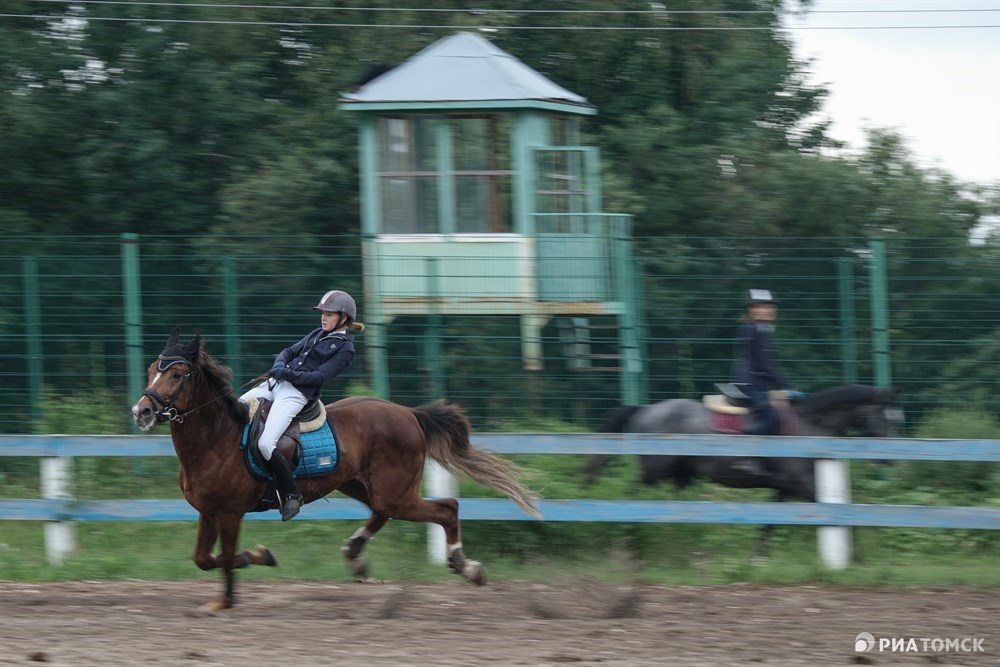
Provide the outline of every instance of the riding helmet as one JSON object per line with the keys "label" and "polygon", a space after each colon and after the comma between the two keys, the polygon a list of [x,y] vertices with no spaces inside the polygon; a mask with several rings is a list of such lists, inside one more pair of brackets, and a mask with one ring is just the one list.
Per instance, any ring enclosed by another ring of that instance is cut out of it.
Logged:
{"label": "riding helmet", "polygon": [[758,304],[776,304],[776,300],[770,290],[760,289],[748,289],[744,295],[744,307],[749,307]]}
{"label": "riding helmet", "polygon": [[324,294],[319,303],[314,308],[314,310],[335,313],[343,313],[353,321],[357,319],[357,310],[355,300],[350,295],[345,292],[337,290],[332,290]]}

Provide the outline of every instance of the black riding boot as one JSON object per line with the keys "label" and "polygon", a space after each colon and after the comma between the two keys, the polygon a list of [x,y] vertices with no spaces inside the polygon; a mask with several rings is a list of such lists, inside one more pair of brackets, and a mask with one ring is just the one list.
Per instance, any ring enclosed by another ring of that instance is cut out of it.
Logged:
{"label": "black riding boot", "polygon": [[288,521],[298,514],[302,503],[302,495],[298,490],[289,463],[279,450],[275,449],[272,453],[271,458],[267,463],[270,470],[274,477],[275,486],[278,492],[281,502],[282,521]]}

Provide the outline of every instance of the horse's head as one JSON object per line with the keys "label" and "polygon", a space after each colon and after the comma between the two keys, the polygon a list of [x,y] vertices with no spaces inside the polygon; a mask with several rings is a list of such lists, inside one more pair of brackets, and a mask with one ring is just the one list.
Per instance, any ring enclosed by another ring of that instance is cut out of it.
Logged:
{"label": "horse's head", "polygon": [[872,401],[861,405],[856,412],[857,421],[853,426],[867,437],[897,438],[901,436],[903,427],[905,423],[904,409],[894,400],[899,390],[895,388],[874,388]]}
{"label": "horse's head", "polygon": [[899,437],[904,419],[903,410],[896,402],[897,389],[873,387],[862,385],[845,385],[810,394],[796,402],[796,408],[801,419],[812,427],[816,435],[842,436],[849,435],[860,435],[868,437]]}
{"label": "horse's head", "polygon": [[180,327],[174,327],[164,349],[148,369],[147,385],[142,395],[132,408],[133,419],[142,431],[149,432],[159,424],[169,420],[183,423],[185,411],[190,409],[194,393],[194,373],[202,351],[201,337],[197,336],[187,344],[180,344]]}
{"label": "horse's head", "polygon": [[905,418],[902,407],[896,401],[896,395],[900,391],[894,388],[866,387],[871,396],[856,404],[850,412],[850,421],[847,425],[848,428],[857,431],[862,435],[871,438],[896,438],[901,435]]}

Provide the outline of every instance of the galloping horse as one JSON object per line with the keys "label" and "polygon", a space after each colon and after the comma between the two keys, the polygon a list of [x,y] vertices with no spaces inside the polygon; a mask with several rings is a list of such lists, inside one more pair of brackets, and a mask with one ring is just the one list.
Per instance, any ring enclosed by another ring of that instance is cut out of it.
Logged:
{"label": "galloping horse", "polygon": [[[365,524],[349,538],[342,551],[354,573],[362,577],[368,570],[362,554],[365,544],[391,519],[436,523],[444,527],[448,548],[448,567],[479,586],[485,581],[482,564],[464,557],[456,499],[422,499],[418,491],[427,455],[450,471],[465,474],[482,485],[505,494],[527,513],[537,517],[536,496],[516,480],[523,472],[512,463],[474,448],[469,441],[469,421],[459,407],[440,401],[414,409],[370,397],[353,397],[324,406],[339,443],[338,465],[327,475],[313,478],[301,486],[306,504],[337,490],[367,505],[373,513]],[[194,561],[201,570],[223,568],[224,592],[200,609],[209,615],[234,605],[234,571],[252,564],[272,566],[278,564],[268,548],[258,545],[254,550],[236,552],[242,516],[256,507],[268,484],[250,474],[240,442],[248,417],[248,407],[238,400],[231,385],[232,372],[206,353],[199,335],[185,345],[179,343],[180,332],[175,327],[162,354],[149,367],[147,388],[131,410],[136,424],[146,433],[167,420],[180,465],[179,484],[187,501],[200,513]],[[211,553],[218,539],[222,553]]]}
{"label": "galloping horse", "polygon": [[[738,488],[775,488],[777,502],[797,498],[810,502],[816,502],[814,460],[809,458],[770,458],[764,460],[765,475],[740,470],[739,457],[642,455],[640,459],[643,484],[653,485],[663,480],[670,480],[681,490],[697,478],[704,478],[723,485]],[[790,403],[797,426],[797,435],[808,436],[839,437],[854,433],[869,437],[896,437],[903,418],[903,410],[894,402],[898,389],[853,385],[844,385],[809,394]],[[602,430],[606,432],[628,433],[705,434],[713,433],[709,410],[703,402],[690,399],[671,399],[644,406],[621,406],[610,413]],[[592,478],[598,475],[607,463],[607,456],[595,456],[588,462],[585,472]],[[774,526],[766,526],[757,551],[764,550]]]}

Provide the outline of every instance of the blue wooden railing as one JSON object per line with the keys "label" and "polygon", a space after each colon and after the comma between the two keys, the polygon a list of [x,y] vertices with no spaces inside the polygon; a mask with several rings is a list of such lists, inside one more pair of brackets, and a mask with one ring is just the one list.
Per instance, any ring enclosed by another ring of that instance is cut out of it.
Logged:
{"label": "blue wooden railing", "polygon": [[[914,460],[1000,462],[1000,440],[887,439],[628,434],[483,434],[472,437],[475,446],[502,454],[651,454],[729,456],[801,457],[821,459]],[[802,524],[826,526],[892,526],[944,528],[1000,529],[1000,507],[974,507],[878,505],[829,502],[808,503],[588,500],[542,500],[538,508],[546,521],[651,522],[780,524]],[[40,499],[0,498],[0,520],[86,521],[157,521],[194,519],[198,515],[184,500],[79,500],[65,497],[65,491]],[[40,457],[58,459],[86,456],[117,456],[122,457],[175,456],[168,436],[118,436],[0,435],[0,456]],[[461,513],[462,520],[532,520],[507,499],[485,498],[462,498]],[[299,519],[365,519],[369,514],[367,508],[353,500],[337,497],[305,506]],[[269,513],[247,515],[247,519],[273,519]]]}

